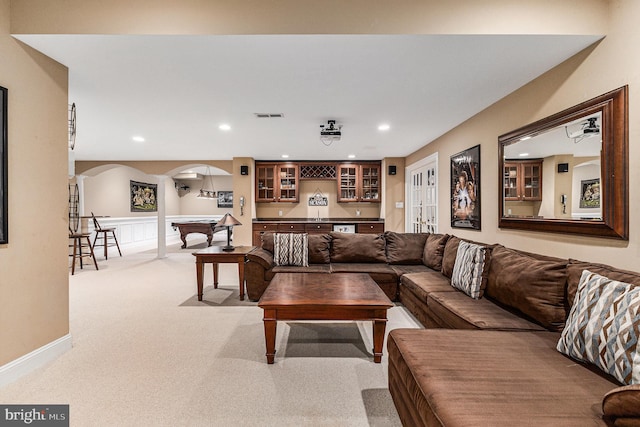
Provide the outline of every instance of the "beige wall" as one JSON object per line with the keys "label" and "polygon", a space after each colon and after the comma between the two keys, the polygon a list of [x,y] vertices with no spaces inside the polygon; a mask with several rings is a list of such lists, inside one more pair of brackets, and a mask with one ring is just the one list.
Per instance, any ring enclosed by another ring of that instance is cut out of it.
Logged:
{"label": "beige wall", "polygon": [[[434,152],[439,152],[440,231],[486,242],[499,242],[512,247],[558,256],[603,262],[624,268],[637,269],[640,247],[637,223],[640,219],[640,198],[630,197],[630,238],[628,242],[604,239],[535,232],[498,230],[498,214],[498,136],[576,104],[627,84],[630,90],[629,100],[630,116],[629,126],[630,194],[637,194],[640,175],[640,122],[634,119],[640,109],[640,55],[631,54],[629,48],[640,44],[640,38],[636,20],[640,13],[640,2],[633,0],[612,0],[608,19],[608,36],[595,47],[589,48],[475,116],[437,140],[407,157],[407,165],[413,163]],[[481,144],[482,174],[482,232],[452,230],[448,222],[449,160],[451,155],[476,144]]]}
{"label": "beige wall", "polygon": [[[401,232],[405,232],[405,209],[406,205],[405,194],[405,158],[385,158],[382,165],[383,171],[383,183],[384,187],[382,215],[385,220],[385,230],[390,231]],[[396,166],[396,176],[388,175],[388,167],[391,165]],[[402,208],[395,207],[398,202],[402,202]]]}
{"label": "beige wall", "polygon": [[[97,215],[115,217],[157,216],[157,212],[131,212],[130,207],[129,194],[130,180],[154,184],[158,184],[158,176],[149,175],[127,166],[116,166],[93,176],[85,176],[84,181],[84,198],[85,216],[93,212]],[[202,185],[202,180],[182,181],[190,187],[190,192],[178,192],[175,187],[175,181],[170,177],[165,177],[165,188],[166,215],[223,215],[232,210],[228,208],[217,208],[217,200],[202,199],[196,198]],[[216,191],[233,191],[232,176],[213,176],[213,183]],[[205,187],[210,190],[211,182],[207,177]]]}
{"label": "beige wall", "polygon": [[9,140],[8,153],[9,243],[0,247],[0,366],[68,334],[69,322],[67,253],[68,194],[67,185],[67,104],[68,70],[63,66],[22,44],[9,36],[10,1],[0,0],[0,85],[9,89],[8,124]]}
{"label": "beige wall", "polygon": [[[184,181],[184,183],[190,186],[190,191],[179,198],[179,210],[177,214],[184,215],[223,215],[226,213],[232,213],[232,208],[217,208],[217,199],[207,199],[197,198],[200,189],[204,185],[202,180],[196,181]],[[233,191],[233,178],[230,176],[213,176],[213,186],[216,191]],[[211,190],[211,180],[208,176],[205,180],[204,189]],[[172,180],[170,179],[171,188],[169,189],[173,194],[177,194]]]}
{"label": "beige wall", "polygon": [[[233,159],[233,165],[231,170],[233,178],[234,205],[233,212],[233,216],[243,225],[234,227],[233,234],[233,241],[234,245],[252,245],[252,229],[251,224],[252,220],[255,216],[255,208],[253,190],[254,176],[255,167],[253,159],[248,157],[238,157]],[[244,176],[240,174],[240,166],[249,166],[249,174]],[[245,201],[245,205],[242,210],[240,206],[240,197],[244,197]]]}

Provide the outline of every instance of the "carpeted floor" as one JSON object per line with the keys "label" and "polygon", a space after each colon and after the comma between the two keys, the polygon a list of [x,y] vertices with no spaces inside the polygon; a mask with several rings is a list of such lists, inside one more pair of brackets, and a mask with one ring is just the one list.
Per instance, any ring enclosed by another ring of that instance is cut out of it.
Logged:
{"label": "carpeted floor", "polygon": [[[372,363],[372,322],[279,322],[274,365],[266,364],[262,312],[254,302],[238,301],[237,268],[234,264],[220,264],[220,286],[213,290],[211,270],[206,268],[204,302],[197,301],[193,252],[197,246],[182,250],[176,244],[168,249],[168,258],[157,259],[154,251],[124,254],[122,258],[98,259],[100,271],[87,267],[70,277],[70,331],[73,337],[73,348],[54,362],[0,389],[0,404],[69,404],[71,426],[400,426],[399,420],[387,388],[387,350],[381,364]],[[402,306],[390,309],[387,330],[402,327],[421,327]]]}

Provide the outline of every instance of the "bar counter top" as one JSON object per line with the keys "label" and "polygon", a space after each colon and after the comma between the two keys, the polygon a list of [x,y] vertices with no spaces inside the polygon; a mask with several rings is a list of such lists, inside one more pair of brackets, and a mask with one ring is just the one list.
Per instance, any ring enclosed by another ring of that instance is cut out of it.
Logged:
{"label": "bar counter top", "polygon": [[384,219],[376,218],[365,218],[361,217],[343,218],[321,218],[319,222],[316,218],[284,218],[278,217],[276,218],[258,218],[252,220],[254,224],[265,223],[286,223],[290,224],[299,223],[318,223],[341,224],[373,223],[385,223]]}

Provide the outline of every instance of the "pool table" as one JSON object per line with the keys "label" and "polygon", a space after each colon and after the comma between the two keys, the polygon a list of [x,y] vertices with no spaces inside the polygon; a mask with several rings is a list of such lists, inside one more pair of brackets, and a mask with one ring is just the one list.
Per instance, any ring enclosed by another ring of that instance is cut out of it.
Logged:
{"label": "pool table", "polygon": [[223,226],[216,227],[217,220],[204,220],[202,221],[176,222],[171,223],[171,225],[174,229],[178,228],[180,232],[180,237],[183,243],[181,247],[183,249],[187,247],[186,238],[188,234],[197,233],[206,234],[207,238],[208,246],[211,246],[214,233],[225,230],[227,228]]}

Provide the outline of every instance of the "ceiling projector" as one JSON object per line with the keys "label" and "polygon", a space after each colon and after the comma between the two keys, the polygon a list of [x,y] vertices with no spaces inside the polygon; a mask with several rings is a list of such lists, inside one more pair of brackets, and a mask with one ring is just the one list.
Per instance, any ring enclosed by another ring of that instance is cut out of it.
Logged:
{"label": "ceiling projector", "polygon": [[582,137],[582,138],[596,135],[600,133],[600,128],[597,122],[597,117],[587,118],[587,121],[581,124],[581,128],[569,134],[568,133],[569,138],[578,138]]}
{"label": "ceiling projector", "polygon": [[326,145],[330,145],[332,142],[341,140],[341,131],[342,125],[336,125],[336,120],[328,120],[326,125],[320,125],[321,130],[320,133],[320,140]]}

